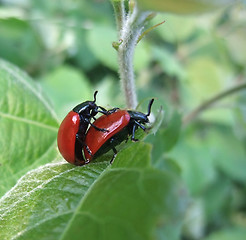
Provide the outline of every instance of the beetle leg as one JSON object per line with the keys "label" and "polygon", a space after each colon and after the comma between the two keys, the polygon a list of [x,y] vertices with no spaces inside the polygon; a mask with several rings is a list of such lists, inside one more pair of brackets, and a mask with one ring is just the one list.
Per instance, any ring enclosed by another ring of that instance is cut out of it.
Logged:
{"label": "beetle leg", "polygon": [[92,123],[91,123],[89,119],[85,118],[84,121],[85,121],[97,130],[100,131],[105,132],[109,132],[109,130],[103,128],[99,128]]}
{"label": "beetle leg", "polygon": [[111,114],[117,111],[119,108],[115,108],[108,110],[104,109],[103,107],[99,106],[99,108],[103,109],[101,110],[97,110],[97,112],[107,115]]}
{"label": "beetle leg", "polygon": [[117,111],[119,108],[114,108],[109,110],[106,112],[109,114],[111,114]]}
{"label": "beetle leg", "polygon": [[137,126],[134,122],[132,130],[132,135],[131,140],[137,142],[138,140],[139,139],[135,139],[135,133]]}
{"label": "beetle leg", "polygon": [[90,163],[90,161],[88,160],[86,160],[85,163],[86,164]]}
{"label": "beetle leg", "polygon": [[114,154],[111,160],[110,159],[110,164],[112,164],[118,152],[117,151],[115,147],[112,147],[112,149],[114,153]]}
{"label": "beetle leg", "polygon": [[103,111],[101,110],[97,110],[97,113],[101,113],[105,115],[108,115],[108,111],[107,110]]}
{"label": "beetle leg", "polygon": [[132,135],[131,140],[136,142],[137,141],[139,140],[137,139],[135,139],[135,132],[137,128],[138,127],[139,127],[145,131],[146,130],[145,126],[144,126],[137,121],[135,119],[132,130]]}
{"label": "beetle leg", "polygon": [[95,110],[99,113],[103,113],[102,114],[108,115],[108,111],[104,108],[100,106],[97,107],[101,109],[102,110]]}
{"label": "beetle leg", "polygon": [[146,129],[146,127],[139,123],[140,122],[134,121],[136,125],[137,125],[142,129],[145,131]]}
{"label": "beetle leg", "polygon": [[88,123],[97,130],[100,131],[105,132],[109,132],[109,130],[103,128],[99,128],[95,125],[92,123]]}
{"label": "beetle leg", "polygon": [[92,154],[92,152],[89,147],[85,144],[84,145],[85,147],[90,156],[94,156]]}

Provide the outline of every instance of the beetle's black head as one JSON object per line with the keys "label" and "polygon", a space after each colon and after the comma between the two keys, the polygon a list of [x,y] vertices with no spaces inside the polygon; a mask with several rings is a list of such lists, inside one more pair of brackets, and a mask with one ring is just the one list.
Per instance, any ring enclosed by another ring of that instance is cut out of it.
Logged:
{"label": "beetle's black head", "polygon": [[77,105],[77,106],[73,108],[73,111],[78,113],[79,115],[83,115],[85,117],[92,117],[96,115],[97,114],[98,106],[96,104],[96,96],[98,92],[99,91],[95,91],[94,96],[94,100],[92,101],[86,101]]}
{"label": "beetle's black head", "polygon": [[141,112],[133,111],[128,111],[128,112],[130,115],[132,120],[134,120],[140,123],[148,123],[149,121],[149,119],[148,118],[151,112],[151,109],[154,99],[151,99],[148,106],[148,112],[149,113],[145,114]]}

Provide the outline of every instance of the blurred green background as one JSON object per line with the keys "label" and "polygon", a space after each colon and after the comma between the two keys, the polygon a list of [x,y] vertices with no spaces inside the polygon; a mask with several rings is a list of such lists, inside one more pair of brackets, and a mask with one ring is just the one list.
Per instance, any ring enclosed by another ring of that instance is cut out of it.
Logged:
{"label": "blurred green background", "polygon": [[[152,26],[165,20],[165,23],[152,31],[138,44],[134,60],[138,98],[140,102],[144,100],[142,111],[145,111],[149,98],[154,97],[158,99],[154,105],[154,113],[162,105],[165,111],[165,118],[162,126],[155,136],[149,136],[147,140],[154,144],[153,153],[153,165],[158,166],[165,164],[179,168],[183,179],[192,198],[184,226],[184,239],[246,239],[246,108],[246,91],[241,91],[217,103],[200,115],[199,118],[183,127],[181,123],[183,117],[204,101],[220,92],[246,80],[246,4],[240,3],[225,9],[201,15],[184,16],[168,14],[159,14],[148,24]],[[21,68],[34,78],[45,91],[60,119],[77,103],[91,98],[95,89],[99,91],[97,103],[106,107],[124,107],[123,98],[118,77],[117,54],[111,45],[113,41],[118,41],[113,10],[110,1],[102,0],[81,1],[69,0],[60,1],[2,0],[0,4],[0,57],[13,63]]]}

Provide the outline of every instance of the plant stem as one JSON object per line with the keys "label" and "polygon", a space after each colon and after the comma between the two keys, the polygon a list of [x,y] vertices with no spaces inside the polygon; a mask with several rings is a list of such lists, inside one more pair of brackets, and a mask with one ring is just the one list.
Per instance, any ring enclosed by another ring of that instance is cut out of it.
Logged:
{"label": "plant stem", "polygon": [[119,1],[111,1],[114,7],[118,29],[118,36],[120,43],[117,50],[118,50],[119,76],[120,75],[121,84],[125,97],[126,104],[127,108],[131,109],[135,109],[138,103],[137,98],[135,87],[135,81],[133,61],[135,48],[138,40],[142,33],[146,20],[150,13],[148,12],[139,12],[136,5],[126,13],[125,8],[125,0]]}
{"label": "plant stem", "polygon": [[216,95],[206,101],[192,111],[183,118],[183,124],[186,125],[192,121],[202,112],[211,106],[211,105],[225,97],[226,97],[234,93],[244,89],[246,88],[246,82],[244,82],[239,84]]}
{"label": "plant stem", "polygon": [[113,6],[116,19],[116,21],[118,30],[119,32],[121,28],[122,30],[122,26],[125,21],[126,13],[125,15],[124,1],[114,1],[112,0],[112,4]]}

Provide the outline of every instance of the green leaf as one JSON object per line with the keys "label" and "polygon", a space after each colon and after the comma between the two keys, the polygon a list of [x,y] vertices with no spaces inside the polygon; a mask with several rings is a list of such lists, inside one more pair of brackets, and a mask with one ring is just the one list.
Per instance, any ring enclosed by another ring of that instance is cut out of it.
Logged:
{"label": "green leaf", "polygon": [[181,197],[177,190],[178,190],[174,184],[177,184],[176,179],[167,174],[151,169],[140,170],[136,169],[115,169],[106,172],[99,181],[94,184],[93,188],[77,209],[74,217],[71,221],[68,227],[63,239],[71,239],[72,234],[75,239],[81,239],[81,235],[86,239],[110,239],[114,240],[127,239],[141,240],[146,239],[157,238],[159,230],[162,236],[166,237],[161,239],[178,239],[179,233],[181,215],[178,206],[181,201]]}
{"label": "green leaf", "polygon": [[152,47],[152,49],[153,55],[155,60],[159,62],[161,67],[165,73],[172,77],[175,77],[179,79],[183,79],[185,75],[184,69],[182,68],[181,64],[178,60],[177,57],[175,57],[173,53],[167,51],[166,49],[158,47]]}
{"label": "green leaf", "polygon": [[169,156],[175,160],[181,168],[183,178],[191,194],[196,196],[206,189],[209,185],[213,183],[216,177],[216,173],[211,152],[208,146],[200,139],[193,136],[192,137],[186,136],[181,136],[181,139],[175,147],[175,151],[170,152]]}
{"label": "green leaf", "polygon": [[[169,12],[181,14],[197,13],[204,12],[228,5],[228,4],[234,2],[234,3],[237,1],[225,0],[216,0],[218,1],[210,0],[174,0],[176,1],[170,0],[151,0],[153,1],[145,0],[138,0],[139,5],[142,9],[147,10],[152,10],[160,12],[162,11],[165,12]],[[118,1],[120,0],[115,0]]]}
{"label": "green leaf", "polygon": [[62,119],[67,113],[69,111],[75,106],[81,102],[85,101],[89,99],[92,99],[93,95],[92,88],[88,80],[81,72],[74,68],[65,65],[57,68],[45,76],[43,81],[41,81],[41,84],[46,93],[49,95],[52,100],[60,118]]}
{"label": "green leaf", "polygon": [[97,25],[88,32],[87,37],[87,43],[90,48],[90,49],[94,54],[102,63],[104,65],[114,70],[118,70],[117,59],[117,53],[113,47],[112,46],[112,42],[115,41],[116,37],[116,31],[112,28],[111,27],[99,26]]}
{"label": "green leaf", "polygon": [[245,240],[246,238],[246,229],[240,228],[235,228],[233,229],[227,229],[216,232],[212,234],[208,237],[203,240]]}
{"label": "green leaf", "polygon": [[[117,156],[117,161],[114,161],[112,167],[113,168],[127,167],[136,168],[145,168],[150,166],[150,159],[151,145],[146,144],[142,142],[138,142],[140,143],[132,143],[128,148],[121,151]],[[126,154],[130,156],[126,159]]]}
{"label": "green leaf", "polygon": [[175,173],[180,176],[181,176],[182,173],[180,165],[178,164],[177,163],[174,159],[170,158],[169,157],[164,155],[165,156],[163,156],[153,163],[155,167],[159,169],[168,171],[174,173]]}
{"label": "green leaf", "polygon": [[43,49],[42,48],[41,40],[37,33],[28,22],[19,19],[13,18],[9,18],[5,19],[0,19],[0,47],[1,57],[6,59],[16,64],[21,67],[31,68],[32,67],[36,67],[37,64],[39,64],[41,54]]}
{"label": "green leaf", "polygon": [[40,165],[55,159],[57,157],[56,144],[56,137],[58,125],[55,114],[49,103],[38,86],[24,73],[12,65],[4,61],[0,60],[0,118],[0,177],[0,195],[1,195],[8,190],[16,183],[17,179],[31,169],[35,168]]}
{"label": "green leaf", "polygon": [[[206,220],[209,221],[213,222],[218,225],[222,225],[222,223],[227,224],[229,223],[230,219],[228,219],[228,215],[231,215],[232,209],[232,205],[235,205],[235,199],[234,201],[232,200],[237,191],[237,190],[232,188],[232,182],[226,177],[228,176],[222,175],[224,176],[217,177],[216,181],[215,181],[204,191],[203,195],[204,211],[206,215]],[[243,192],[243,196],[245,195]]]}
{"label": "green leaf", "polygon": [[57,163],[53,163],[42,166],[28,173],[18,181],[18,184],[0,200],[0,217],[1,221],[0,228],[0,234],[2,239],[57,239],[64,231],[64,229],[69,223],[73,217],[74,213],[82,198],[96,179],[106,167],[109,163],[102,163],[92,164],[81,167],[75,167],[69,164]]}
{"label": "green leaf", "polygon": [[242,141],[246,142],[246,110],[245,106],[246,100],[246,91],[242,91],[239,95],[238,99],[237,100],[237,106],[234,110],[234,114],[236,121],[235,127],[235,131],[237,135]]}
{"label": "green leaf", "polygon": [[77,62],[78,65],[82,67],[82,69],[89,70],[93,69],[98,63],[99,65],[99,61],[88,46],[86,35],[88,31],[86,31],[80,28],[79,27],[75,33],[76,35],[76,40],[77,52],[75,56],[75,58]]}
{"label": "green leaf", "polygon": [[[192,16],[188,16],[178,15],[166,13],[161,13],[163,14],[159,14],[152,20],[153,24],[157,24],[165,20],[165,22],[162,26],[158,27],[155,31],[157,31],[164,41],[175,44],[180,43],[186,41],[194,34],[198,24],[196,21],[198,17]],[[172,58],[176,57],[169,54]],[[167,52],[167,49],[164,48],[164,51]]]}
{"label": "green leaf", "polygon": [[171,150],[175,145],[177,142],[179,138],[180,130],[181,132],[182,121],[181,116],[178,112],[174,112],[169,123],[165,129],[164,130],[162,134],[163,141],[162,141],[165,153]]}
{"label": "green leaf", "polygon": [[218,93],[222,88],[221,77],[222,79],[221,71],[221,67],[220,69],[219,64],[216,64],[215,60],[208,57],[202,57],[198,57],[190,60],[187,65],[187,69],[188,73],[187,72],[189,83],[188,81],[189,86],[186,86],[189,91],[189,95],[187,101],[189,101],[189,105],[194,106],[194,103],[201,102]]}
{"label": "green leaf", "polygon": [[[20,179],[17,185],[0,200],[0,217],[1,221],[0,230],[1,237],[8,239],[68,239],[93,239],[117,240],[124,239],[167,239],[178,240],[179,238],[183,214],[186,203],[186,196],[182,190],[182,185],[179,179],[173,174],[150,168],[147,164],[150,160],[150,146],[142,143],[137,143],[124,150],[117,156],[113,165],[108,167],[109,162],[92,163],[79,167],[59,163],[48,164],[30,172]],[[141,166],[141,159],[144,166]]]}
{"label": "green leaf", "polygon": [[159,161],[163,154],[171,150],[175,145],[178,140],[181,128],[181,115],[176,112],[172,115],[172,116],[170,120],[165,128],[160,128],[155,135],[150,135],[147,137],[147,141],[153,144],[152,158],[155,163]]}
{"label": "green leaf", "polygon": [[[218,92],[224,91],[224,83],[227,78],[229,73],[221,63],[217,60],[210,57],[206,57],[198,56],[187,62],[187,75],[188,79],[187,84],[183,84],[183,90],[185,94],[183,94],[182,99],[183,103],[187,104],[187,107],[194,108],[198,105],[210,98],[218,94]],[[228,109],[222,108],[210,108],[209,111],[204,111],[199,117],[207,121],[213,121],[222,122],[225,124],[231,124],[232,121],[231,114]],[[231,104],[231,99],[227,98],[223,99],[223,103]]]}
{"label": "green leaf", "polygon": [[242,66],[244,66],[246,59],[245,55],[246,47],[244,43],[244,40],[246,36],[246,30],[244,26],[245,25],[245,21],[244,21],[241,28],[239,27],[235,27],[233,30],[224,40],[229,51],[230,57],[231,57],[233,62],[238,64]]}
{"label": "green leaf", "polygon": [[[108,67],[113,70],[118,70],[117,53],[117,51],[113,48],[112,43],[117,39],[117,35],[115,30],[111,27],[107,27],[102,25],[97,25],[88,32],[86,37],[88,46],[90,47],[90,51],[100,60],[102,64]],[[149,55],[148,50],[149,46],[146,43],[142,43],[136,48],[134,60],[134,65],[136,70],[140,70],[146,66],[149,61]]]}
{"label": "green leaf", "polygon": [[245,172],[246,166],[246,160],[245,141],[243,142],[235,137],[231,130],[226,128],[221,131],[215,131],[211,132],[208,140],[211,145],[211,151],[212,151],[216,166],[229,177],[235,180],[240,181],[244,184],[246,181],[246,176]]}
{"label": "green leaf", "polygon": [[150,47],[147,43],[148,42],[139,42],[135,49],[134,58],[134,67],[136,72],[140,71],[146,67],[150,62],[150,57],[149,59],[150,53],[151,48]]}

